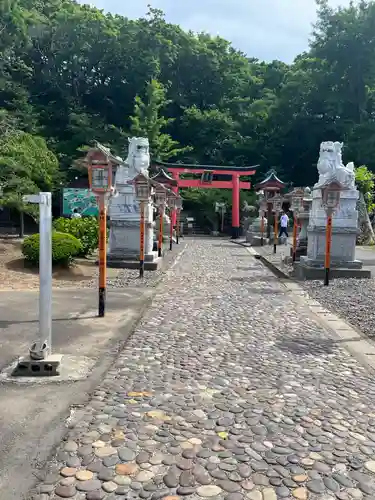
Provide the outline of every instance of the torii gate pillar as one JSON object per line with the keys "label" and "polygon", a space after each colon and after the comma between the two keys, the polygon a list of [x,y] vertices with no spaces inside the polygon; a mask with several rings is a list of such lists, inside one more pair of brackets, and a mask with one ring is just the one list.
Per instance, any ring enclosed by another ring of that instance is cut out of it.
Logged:
{"label": "torii gate pillar", "polygon": [[232,179],[232,239],[237,239],[240,235],[240,183],[238,174],[233,174]]}

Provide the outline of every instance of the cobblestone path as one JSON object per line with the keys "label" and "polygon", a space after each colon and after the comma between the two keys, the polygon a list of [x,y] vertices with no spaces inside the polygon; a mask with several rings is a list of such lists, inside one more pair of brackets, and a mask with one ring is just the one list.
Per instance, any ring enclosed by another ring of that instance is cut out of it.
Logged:
{"label": "cobblestone path", "polygon": [[235,500],[319,499],[324,500],[375,499],[375,384],[368,373],[313,320],[305,308],[294,303],[278,280],[243,248],[223,241],[190,241],[183,257],[169,274],[163,287],[146,316],[88,404],[83,420],[71,430],[58,451],[56,471],[49,474],[38,488],[37,500],[68,498],[91,500],[141,499],[160,500],[194,499]]}

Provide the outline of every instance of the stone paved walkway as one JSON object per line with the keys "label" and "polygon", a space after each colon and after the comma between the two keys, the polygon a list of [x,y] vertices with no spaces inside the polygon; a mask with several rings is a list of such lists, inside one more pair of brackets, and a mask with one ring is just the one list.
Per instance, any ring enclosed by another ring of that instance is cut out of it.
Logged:
{"label": "stone paved walkway", "polygon": [[243,248],[224,241],[190,241],[183,257],[170,273],[160,294],[114,366],[94,393],[82,421],[70,431],[57,456],[57,469],[46,477],[35,498],[39,500],[73,498],[77,500],[116,499],[174,500],[185,497],[189,499],[237,500],[318,499],[324,500],[375,499],[375,383],[367,372],[313,320],[306,309],[294,303],[278,280]]}

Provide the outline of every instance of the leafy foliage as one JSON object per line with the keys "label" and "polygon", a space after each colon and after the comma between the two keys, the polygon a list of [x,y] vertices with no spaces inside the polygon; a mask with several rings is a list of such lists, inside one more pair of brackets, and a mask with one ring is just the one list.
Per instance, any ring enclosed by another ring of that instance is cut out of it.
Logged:
{"label": "leafy foliage", "polygon": [[375,206],[374,199],[375,177],[374,173],[368,170],[368,168],[364,165],[363,165],[355,169],[355,180],[358,188],[363,195],[366,204],[367,210],[370,214],[374,210]]}
{"label": "leafy foliage", "polygon": [[[58,159],[61,171],[67,177],[85,174],[71,169],[72,164],[81,154],[81,149],[95,139],[112,147],[117,154],[125,155],[123,150],[128,134],[148,134],[153,158],[194,163],[241,165],[260,164],[255,182],[273,166],[285,182],[303,186],[313,184],[317,179],[316,164],[320,141],[339,140],[345,143],[345,162],[353,161],[358,165],[366,164],[370,172],[375,172],[375,6],[373,1],[361,0],[346,7],[331,8],[326,0],[318,0],[318,17],[308,51],[298,56],[292,64],[275,61],[267,63],[246,56],[220,37],[188,32],[166,21],[161,11],[152,8],[145,17],[135,21],[69,0],[7,0],[0,6],[0,131],[3,143],[21,133],[44,138],[44,145],[37,141],[33,147],[45,151],[46,144]],[[55,187],[57,179],[49,170],[45,178],[44,163],[40,162],[41,175],[36,180],[34,167],[26,174],[29,162],[14,161],[14,192],[7,203],[20,206],[21,193],[38,188],[42,179],[51,179]],[[197,195],[210,204],[205,192]],[[2,144],[0,156],[4,156]]]}
{"label": "leafy foliage", "polygon": [[149,138],[151,154],[157,159],[166,160],[179,155],[191,149],[190,147],[180,148],[178,141],[174,141],[169,134],[164,133],[161,131],[175,120],[161,116],[161,112],[171,101],[166,101],[166,92],[163,86],[157,80],[153,79],[146,87],[146,95],[147,99],[145,103],[139,95],[136,96],[134,114],[131,118],[131,130],[132,135],[140,137],[144,136]]}
{"label": "leafy foliage", "polygon": [[2,194],[0,200],[1,205],[14,208],[20,212],[26,212],[35,217],[38,215],[38,206],[27,203],[24,203],[22,198],[26,194],[31,194],[43,191],[52,191],[57,184],[60,177],[58,161],[53,152],[48,149],[45,139],[25,132],[15,130],[11,130],[4,134],[0,141],[0,184],[2,188]]}
{"label": "leafy foliage", "polygon": [[98,219],[94,217],[74,218],[66,218],[62,217],[55,220],[53,224],[55,230],[61,233],[67,233],[76,237],[81,243],[81,247],[80,256],[85,257],[93,253],[98,247]]}
{"label": "leafy foliage", "polygon": [[[81,242],[71,234],[62,233],[54,231],[52,234],[52,263],[55,265],[62,265],[67,266],[73,264],[74,258],[78,256],[82,250]],[[39,253],[40,241],[39,234],[33,234],[33,235],[26,237],[23,242],[22,251],[25,259],[34,265],[39,265]]]}

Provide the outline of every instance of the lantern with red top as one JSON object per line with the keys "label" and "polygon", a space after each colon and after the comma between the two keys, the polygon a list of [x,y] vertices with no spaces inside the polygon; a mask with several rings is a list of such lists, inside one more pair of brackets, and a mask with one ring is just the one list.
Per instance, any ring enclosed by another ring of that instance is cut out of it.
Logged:
{"label": "lantern with red top", "polygon": [[94,194],[104,194],[109,193],[113,190],[112,181],[112,165],[108,156],[105,152],[95,148],[88,153],[87,158],[89,182],[90,188]]}
{"label": "lantern with red top", "polygon": [[183,198],[182,200],[181,196],[177,196],[176,203],[176,243],[179,244],[180,226],[180,215],[183,208]]}
{"label": "lantern with red top", "polygon": [[143,278],[144,274],[144,265],[145,243],[145,205],[150,199],[153,193],[152,183],[148,177],[141,173],[136,176],[136,177],[132,182],[135,188],[135,193],[137,201],[139,201],[140,205],[140,259],[139,264],[140,274],[140,278]]}
{"label": "lantern with red top", "polygon": [[324,285],[327,286],[329,285],[330,275],[330,261],[332,234],[332,217],[334,212],[339,204],[341,191],[343,190],[343,186],[338,182],[334,181],[321,187],[322,199],[322,203],[327,215],[326,229],[325,260],[325,264]]}
{"label": "lantern with red top", "polygon": [[139,202],[142,203],[149,201],[153,192],[152,186],[149,178],[142,174],[138,174],[132,182],[134,184],[136,197]]}
{"label": "lantern with red top", "polygon": [[167,201],[167,190],[164,186],[163,184],[154,181],[153,183],[155,190],[154,195],[155,201],[155,205],[158,207],[165,206]]}
{"label": "lantern with red top", "polygon": [[341,191],[344,189],[341,184],[337,182],[331,182],[321,188],[322,196],[322,200],[323,206],[328,216],[333,214],[333,213],[339,204]]}
{"label": "lantern with red top", "polygon": [[304,190],[300,188],[296,188],[291,194],[292,194],[291,204],[292,206],[292,210],[295,217],[298,217],[299,212],[302,210],[303,200],[304,194]]}
{"label": "lantern with red top", "polygon": [[88,173],[90,189],[98,197],[99,213],[99,294],[98,315],[102,318],[105,314],[106,292],[106,265],[107,267],[106,254],[107,251],[106,246],[107,228],[106,221],[107,217],[106,208],[106,197],[114,191],[112,184],[112,164],[110,160],[110,151],[103,147],[102,145],[91,149],[86,156],[86,163],[88,167]]}
{"label": "lantern with red top", "polygon": [[167,190],[163,184],[154,181],[155,191],[154,195],[155,199],[155,203],[159,210],[159,223],[158,246],[158,256],[161,257],[162,255],[163,237],[163,233],[164,213],[167,200]]}

